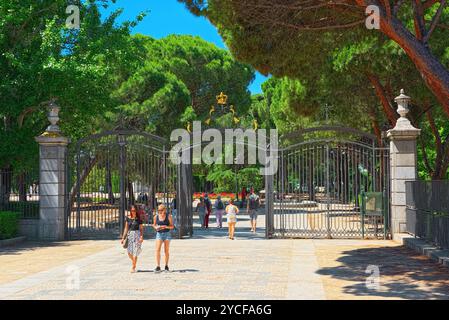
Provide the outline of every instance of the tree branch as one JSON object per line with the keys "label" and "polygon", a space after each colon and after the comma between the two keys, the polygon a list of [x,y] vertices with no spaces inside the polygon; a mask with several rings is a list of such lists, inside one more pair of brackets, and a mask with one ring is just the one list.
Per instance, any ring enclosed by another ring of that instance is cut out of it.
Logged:
{"label": "tree branch", "polygon": [[390,124],[394,126],[399,116],[393,108],[389,100],[388,99],[384,88],[380,82],[379,78],[375,75],[370,73],[365,74],[372,85],[373,85],[376,95],[380,100],[385,114]]}
{"label": "tree branch", "polygon": [[424,142],[424,140],[421,135],[419,138],[419,139],[422,152],[423,156],[424,164],[430,176],[433,176],[434,172],[434,170],[431,166],[428,157],[426,149],[426,146]]}
{"label": "tree branch", "polygon": [[425,2],[422,5],[424,10],[426,10],[433,6],[436,3],[440,1],[441,0],[429,0]]}
{"label": "tree branch", "polygon": [[24,120],[27,115],[33,112],[37,109],[41,108],[42,106],[50,103],[50,101],[44,101],[35,106],[29,107],[22,111],[19,115],[17,119],[18,126],[20,129],[23,125]]}
{"label": "tree branch", "polygon": [[382,138],[382,132],[380,128],[379,124],[377,120],[376,113],[376,108],[372,106],[369,106],[368,113],[369,116],[371,121],[372,127],[377,138],[379,145],[381,144]]}
{"label": "tree branch", "polygon": [[321,26],[307,25],[300,25],[289,23],[267,18],[266,20],[270,22],[274,25],[278,25],[298,30],[307,30],[314,31],[323,30],[327,30],[342,29],[349,28],[365,23],[365,19],[360,20],[345,24],[333,24]]}
{"label": "tree branch", "polygon": [[428,42],[430,37],[435,29],[441,17],[441,15],[446,4],[446,0],[442,0],[438,9],[432,20],[429,30],[426,34],[423,40],[424,44]]}
{"label": "tree branch", "polygon": [[449,25],[441,24],[439,23],[437,26],[444,29],[449,29]]}
{"label": "tree branch", "polygon": [[426,112],[426,116],[429,122],[430,127],[433,134],[435,138],[435,142],[437,146],[437,148],[441,148],[442,146],[441,136],[440,135],[436,126],[434,119],[432,115],[431,110],[429,110]]}
{"label": "tree branch", "polygon": [[414,20],[415,34],[417,39],[422,42],[425,34],[425,33],[424,11],[421,2],[421,0],[412,0],[412,4],[414,16]]}
{"label": "tree branch", "polygon": [[443,147],[444,149],[444,155],[442,161],[440,172],[438,179],[445,179],[449,168],[449,140],[446,140]]}
{"label": "tree branch", "polygon": [[398,0],[393,9],[393,15],[396,16],[397,16],[397,14],[399,11],[405,0]]}
{"label": "tree branch", "polygon": [[386,8],[387,17],[390,18],[391,18],[392,12],[390,4],[390,1],[388,0],[383,0],[385,8]]}

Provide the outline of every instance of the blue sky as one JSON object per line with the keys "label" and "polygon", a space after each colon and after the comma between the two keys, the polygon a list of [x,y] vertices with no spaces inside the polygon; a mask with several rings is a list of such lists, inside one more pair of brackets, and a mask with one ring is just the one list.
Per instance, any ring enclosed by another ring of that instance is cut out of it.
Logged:
{"label": "blue sky", "polygon": [[[108,11],[118,8],[125,9],[119,20],[120,21],[133,19],[140,13],[144,11],[149,11],[143,21],[134,29],[133,33],[139,33],[151,36],[158,39],[166,36],[170,34],[186,34],[199,36],[208,41],[213,43],[222,48],[226,47],[215,27],[205,18],[193,16],[185,7],[184,4],[180,3],[176,0],[118,0],[116,4],[110,7]],[[257,72],[256,78],[249,88],[253,94],[261,92],[261,85],[267,78]]]}

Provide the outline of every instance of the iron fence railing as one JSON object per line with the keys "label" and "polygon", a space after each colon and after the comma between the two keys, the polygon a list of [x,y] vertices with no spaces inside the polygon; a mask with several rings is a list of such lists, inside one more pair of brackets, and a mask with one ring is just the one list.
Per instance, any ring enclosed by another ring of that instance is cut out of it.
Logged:
{"label": "iron fence railing", "polygon": [[[366,238],[381,239],[389,237],[390,193],[390,179],[389,150],[383,141],[379,142],[375,136],[351,128],[335,127],[322,127],[303,130],[282,137],[278,157],[278,171],[266,183],[272,195],[268,200],[267,236],[282,238]],[[366,209],[362,210],[363,196],[368,196]],[[374,194],[378,195],[377,206],[376,199],[372,197]]]}
{"label": "iron fence railing", "polygon": [[18,213],[20,218],[25,219],[39,219],[39,170],[37,167],[32,170],[23,170],[19,171],[11,168],[4,168],[0,169],[0,211],[10,211]]}
{"label": "iron fence railing", "polygon": [[410,181],[406,182],[406,220],[407,232],[434,244],[439,247],[449,249],[449,180],[443,180],[441,181]]}

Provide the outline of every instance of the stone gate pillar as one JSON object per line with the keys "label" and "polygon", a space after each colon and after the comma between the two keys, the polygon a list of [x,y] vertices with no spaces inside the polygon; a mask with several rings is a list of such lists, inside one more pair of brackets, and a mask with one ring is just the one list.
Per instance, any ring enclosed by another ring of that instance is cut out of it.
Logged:
{"label": "stone gate pillar", "polygon": [[49,106],[49,112],[48,119],[51,124],[43,134],[34,139],[39,143],[40,154],[39,196],[40,208],[39,230],[38,234],[40,240],[57,241],[65,240],[65,233],[66,175],[66,156],[69,139],[62,136],[58,125],[59,117],[59,108],[53,100]]}
{"label": "stone gate pillar", "polygon": [[390,140],[391,192],[391,232],[393,236],[398,233],[405,232],[406,222],[406,193],[405,182],[411,180],[417,180],[417,151],[416,142],[421,130],[414,127],[407,118],[406,116],[409,111],[408,106],[411,98],[405,95],[402,88],[400,95],[394,99],[398,105],[397,111],[400,116],[394,128],[387,132],[387,136]]}

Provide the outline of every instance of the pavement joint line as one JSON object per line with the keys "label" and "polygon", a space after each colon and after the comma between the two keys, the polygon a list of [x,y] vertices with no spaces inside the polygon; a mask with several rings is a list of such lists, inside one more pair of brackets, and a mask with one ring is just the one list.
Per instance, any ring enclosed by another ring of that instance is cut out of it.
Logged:
{"label": "pavement joint line", "polygon": [[[299,298],[307,300],[324,299],[326,298],[323,284],[321,278],[314,272],[319,269],[319,266],[316,257],[304,260],[302,255],[296,253],[303,251],[307,251],[311,256],[315,254],[315,249],[313,240],[305,240],[307,241],[306,245],[299,247],[296,240],[291,242],[291,248],[292,252],[290,261],[287,290],[287,299],[297,299]],[[303,278],[306,278],[310,281],[304,281]]]}

